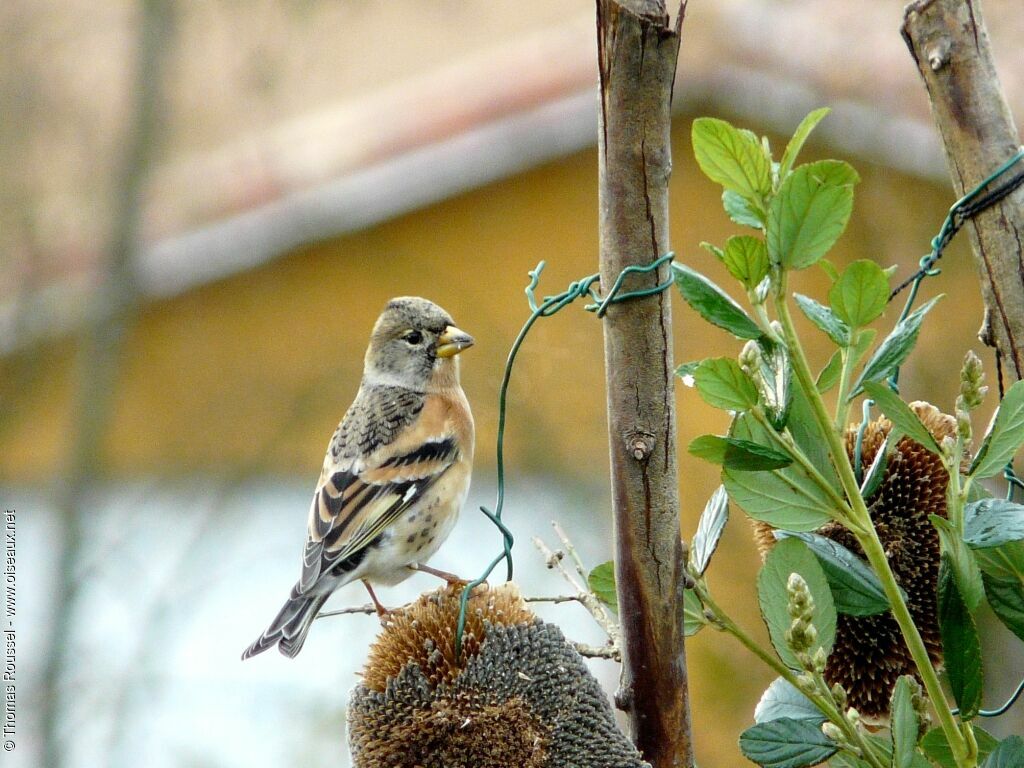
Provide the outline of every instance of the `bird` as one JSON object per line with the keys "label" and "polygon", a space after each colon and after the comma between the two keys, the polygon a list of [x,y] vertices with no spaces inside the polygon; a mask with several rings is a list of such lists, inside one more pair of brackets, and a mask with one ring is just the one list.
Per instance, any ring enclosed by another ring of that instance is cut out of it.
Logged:
{"label": "bird", "polygon": [[474,344],[474,338],[457,327],[448,312],[427,299],[406,296],[390,299],[374,325],[364,359],[362,379],[355,398],[331,438],[311,504],[300,575],[283,607],[268,627],[242,654],[243,661],[276,645],[282,654],[293,659],[300,651],[319,610],[336,589],[355,580],[362,580],[379,615],[387,615],[370,584],[395,585],[417,571],[425,571],[454,583],[462,580],[425,564],[452,531],[470,485],[475,433],[472,412],[460,382],[458,355]]}

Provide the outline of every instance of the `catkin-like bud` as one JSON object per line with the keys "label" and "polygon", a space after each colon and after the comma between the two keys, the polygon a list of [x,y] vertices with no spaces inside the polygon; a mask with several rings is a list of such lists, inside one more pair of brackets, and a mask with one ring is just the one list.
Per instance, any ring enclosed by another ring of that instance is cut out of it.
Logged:
{"label": "catkin-like bud", "polygon": [[965,357],[961,372],[961,379],[960,394],[963,398],[964,405],[969,412],[979,406],[983,400],[988,388],[982,385],[985,379],[981,359],[970,349]]}
{"label": "catkin-like bud", "polygon": [[955,415],[958,434],[964,444],[969,445],[972,438],[972,425],[969,412],[964,397],[961,393],[956,400]]}
{"label": "catkin-like bud", "polygon": [[821,728],[823,735],[835,742],[840,743],[844,743],[845,739],[843,732],[838,726],[831,722],[826,721],[822,724]]}
{"label": "catkin-like bud", "polygon": [[836,704],[838,709],[842,710],[845,706],[847,701],[847,694],[845,688],[838,682],[832,686],[831,691],[832,697]]}
{"label": "catkin-like bud", "polygon": [[740,367],[747,375],[756,380],[762,357],[760,348],[757,342],[751,340],[746,343],[742,349],[738,358],[738,362]]}

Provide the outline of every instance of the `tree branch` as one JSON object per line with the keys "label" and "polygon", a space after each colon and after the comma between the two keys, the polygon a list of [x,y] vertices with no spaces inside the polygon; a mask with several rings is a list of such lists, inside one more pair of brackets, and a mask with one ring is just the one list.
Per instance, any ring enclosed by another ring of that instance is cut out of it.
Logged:
{"label": "tree branch", "polygon": [[[684,565],[678,505],[670,298],[665,292],[611,306],[604,322],[608,420],[616,547],[617,590],[623,637],[623,670],[617,704],[629,713],[632,737],[645,759],[656,768],[693,765],[682,620]],[[607,291],[625,267],[647,265],[668,251],[668,179],[671,173],[670,114],[683,10],[671,29],[663,3],[597,0],[597,25],[601,103],[599,144],[600,200],[600,267],[602,288]],[[668,280],[668,266],[636,280],[632,288],[654,286]]]}

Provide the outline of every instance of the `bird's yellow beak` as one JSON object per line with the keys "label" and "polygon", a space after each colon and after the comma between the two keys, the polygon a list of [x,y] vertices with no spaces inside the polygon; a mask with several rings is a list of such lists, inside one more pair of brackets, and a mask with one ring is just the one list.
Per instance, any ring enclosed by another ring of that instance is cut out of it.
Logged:
{"label": "bird's yellow beak", "polygon": [[436,349],[436,353],[438,357],[445,358],[453,357],[474,344],[474,338],[458,328],[454,326],[448,326],[438,339],[438,345]]}

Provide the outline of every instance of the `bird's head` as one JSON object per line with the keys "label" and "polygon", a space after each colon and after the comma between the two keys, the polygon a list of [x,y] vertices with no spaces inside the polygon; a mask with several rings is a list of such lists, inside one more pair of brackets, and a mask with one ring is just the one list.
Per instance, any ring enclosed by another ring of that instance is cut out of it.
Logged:
{"label": "bird's head", "polygon": [[470,335],[456,327],[450,315],[435,303],[419,297],[398,297],[388,302],[374,327],[365,359],[364,378],[375,383],[395,385],[421,391],[457,382],[458,371],[456,356],[475,342]]}

